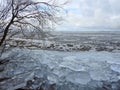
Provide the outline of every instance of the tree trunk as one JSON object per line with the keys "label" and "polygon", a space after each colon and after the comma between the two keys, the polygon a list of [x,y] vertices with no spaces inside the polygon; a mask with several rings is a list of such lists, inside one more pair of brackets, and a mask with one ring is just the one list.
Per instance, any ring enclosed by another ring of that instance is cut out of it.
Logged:
{"label": "tree trunk", "polygon": [[6,38],[7,34],[9,30],[9,28],[13,22],[14,18],[14,15],[11,20],[7,26],[6,27],[3,34],[2,38],[0,42],[0,45],[1,47]]}

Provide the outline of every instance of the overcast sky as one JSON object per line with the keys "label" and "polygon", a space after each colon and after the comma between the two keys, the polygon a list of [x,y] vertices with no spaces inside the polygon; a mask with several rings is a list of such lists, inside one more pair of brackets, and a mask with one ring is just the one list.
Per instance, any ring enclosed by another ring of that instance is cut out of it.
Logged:
{"label": "overcast sky", "polygon": [[[69,30],[73,31],[84,30],[90,30],[88,31],[94,30],[92,31],[97,30],[119,30],[120,32],[120,0],[68,0],[70,2],[64,6],[65,11],[67,11],[67,14],[63,13],[60,14],[63,14],[63,19],[64,17],[65,21],[61,23],[63,24],[57,26],[56,29],[57,30],[67,31]],[[67,1],[65,0],[56,0],[60,3],[65,2],[63,1]],[[35,0],[38,1],[50,1],[48,0]],[[5,1],[4,0],[0,0],[1,1]],[[1,2],[3,3],[5,2]]]}
{"label": "overcast sky", "polygon": [[68,12],[66,16],[67,17],[64,17],[66,21],[61,25],[57,27],[57,30],[85,30],[83,29],[90,30],[119,30],[120,26],[120,0],[70,0],[70,2],[64,7]]}

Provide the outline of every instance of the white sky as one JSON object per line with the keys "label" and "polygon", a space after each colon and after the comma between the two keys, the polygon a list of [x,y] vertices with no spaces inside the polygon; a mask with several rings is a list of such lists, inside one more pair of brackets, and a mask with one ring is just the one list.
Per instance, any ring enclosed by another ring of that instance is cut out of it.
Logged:
{"label": "white sky", "polygon": [[[74,31],[81,30],[94,30],[92,29],[97,30],[116,30],[116,29],[120,31],[120,0],[68,0],[70,2],[64,6],[64,9],[68,12],[65,17],[65,15],[63,15],[65,20],[62,24],[57,26],[56,29],[57,30],[62,30],[63,32],[63,30],[67,31],[76,30]],[[56,0],[57,2],[62,3],[66,1],[66,0]],[[38,1],[50,1],[48,0],[35,0]],[[1,0],[0,1],[2,1],[3,4],[4,2],[4,0]],[[64,14],[66,13],[61,13]]]}
{"label": "white sky", "polygon": [[84,29],[88,30],[88,28],[90,28],[89,30],[93,30],[91,29],[98,30],[115,30],[115,29],[119,30],[120,26],[120,0],[70,0],[70,4],[69,2],[65,7],[65,8],[68,12],[67,16],[65,17],[66,22],[65,22],[61,25],[57,27],[57,30],[80,30]]}

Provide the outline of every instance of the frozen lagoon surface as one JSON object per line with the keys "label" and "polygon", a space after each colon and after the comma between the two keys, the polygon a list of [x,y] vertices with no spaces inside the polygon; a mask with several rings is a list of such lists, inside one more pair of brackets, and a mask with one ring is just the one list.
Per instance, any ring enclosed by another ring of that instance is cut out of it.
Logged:
{"label": "frozen lagoon surface", "polygon": [[[7,78],[9,79],[0,82],[0,90],[20,90],[17,88],[22,88],[29,87],[29,88],[28,90],[74,90],[120,90],[120,51],[104,52],[106,51],[98,52],[94,51],[76,52],[63,52],[57,51],[37,50],[32,50],[26,49],[14,48],[9,51],[5,52],[1,58],[6,60],[10,59],[9,63],[6,64],[5,69],[1,74],[0,72],[0,78]],[[44,89],[35,89],[38,87],[43,84],[39,83],[43,83],[46,82]],[[32,82],[30,86],[26,86],[26,83],[29,84],[28,81],[31,81]],[[35,77],[39,79],[42,79],[42,81],[38,81],[34,80]],[[52,89],[50,89],[50,85],[53,85]],[[23,89],[21,90],[25,90],[27,89]],[[30,89],[30,88],[33,88],[34,89]],[[36,81],[37,83],[34,82]]]}

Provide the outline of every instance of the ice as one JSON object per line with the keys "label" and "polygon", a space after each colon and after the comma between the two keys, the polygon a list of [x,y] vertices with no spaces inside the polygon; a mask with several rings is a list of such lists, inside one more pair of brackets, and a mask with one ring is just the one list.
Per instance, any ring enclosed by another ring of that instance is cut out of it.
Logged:
{"label": "ice", "polygon": [[58,79],[57,75],[51,74],[50,73],[47,77],[47,78],[50,82],[51,84],[58,83]]}
{"label": "ice", "polygon": [[95,71],[90,71],[90,75],[93,80],[97,80],[99,81],[106,80],[104,81],[109,80],[110,80],[110,76],[109,78],[110,73],[106,71],[98,70],[93,70]]}
{"label": "ice", "polygon": [[[31,50],[27,49],[13,48],[15,49],[11,49],[9,52],[5,52],[2,57],[4,60],[4,58],[8,58],[10,59],[10,63],[6,64],[6,67],[4,73],[2,73],[1,72],[0,77],[4,77],[4,76],[12,78],[7,83],[7,84],[11,83],[11,88],[14,87],[14,84],[17,79],[18,84],[15,84],[15,88],[17,86],[19,86],[19,82],[22,82],[18,79],[18,75],[23,81],[31,80],[35,76],[39,78],[44,78],[48,80],[50,84],[58,84],[56,85],[67,83],[67,84],[72,83],[72,85],[89,85],[91,81],[92,82],[97,81],[95,82],[108,81],[108,82],[119,81],[120,79],[120,63],[119,65],[120,60],[119,55],[120,53],[118,52],[98,52],[94,51],[84,52],[61,52],[57,51],[37,50]],[[20,83],[21,85],[23,84],[21,83]]]}
{"label": "ice", "polygon": [[90,82],[91,78],[88,72],[73,72],[75,73],[70,73],[67,77],[66,79],[71,82],[73,83],[80,84],[88,84],[86,83]]}
{"label": "ice", "polygon": [[34,73],[33,71],[25,80],[25,81],[32,80],[35,74]]}
{"label": "ice", "polygon": [[120,65],[111,65],[111,69],[116,72],[120,73]]}
{"label": "ice", "polygon": [[63,58],[63,62],[58,66],[63,67],[65,67],[75,71],[85,71],[86,67],[80,64],[82,63],[78,61],[77,62],[76,57],[72,56],[67,56]]}

